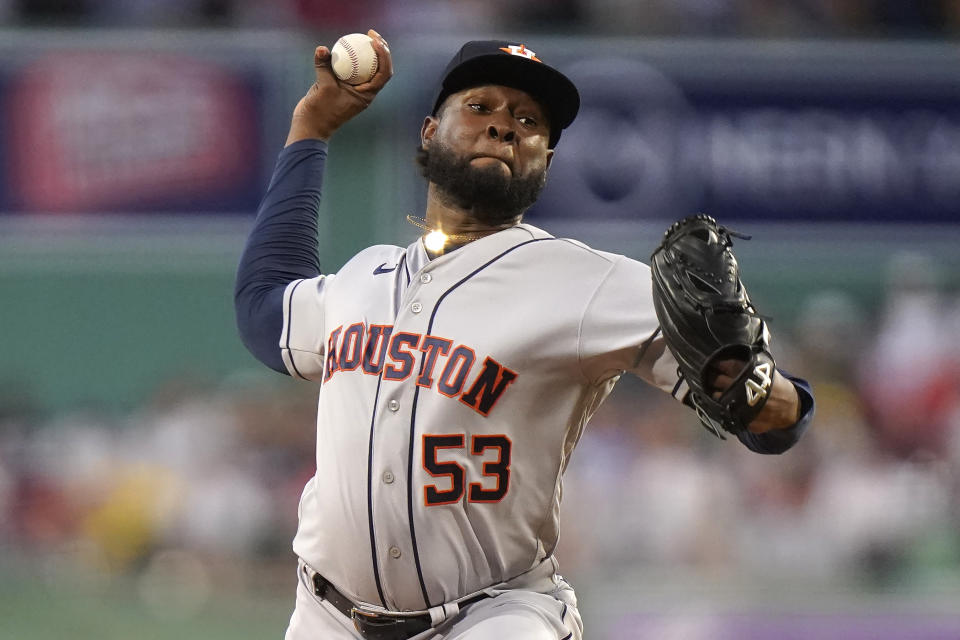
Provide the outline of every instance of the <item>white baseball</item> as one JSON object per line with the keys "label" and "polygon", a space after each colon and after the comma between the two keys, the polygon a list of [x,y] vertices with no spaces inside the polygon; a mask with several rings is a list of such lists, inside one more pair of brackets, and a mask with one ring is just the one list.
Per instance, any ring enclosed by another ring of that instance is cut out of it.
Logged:
{"label": "white baseball", "polygon": [[377,71],[378,65],[378,56],[372,44],[372,40],[369,36],[359,33],[354,33],[343,36],[336,42],[331,51],[331,64],[334,74],[341,80],[352,85],[362,84],[369,81]]}

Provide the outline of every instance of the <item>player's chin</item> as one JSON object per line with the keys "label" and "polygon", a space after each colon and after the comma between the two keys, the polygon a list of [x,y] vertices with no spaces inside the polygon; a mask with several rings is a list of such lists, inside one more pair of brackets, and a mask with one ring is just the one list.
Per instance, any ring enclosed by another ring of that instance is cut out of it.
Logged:
{"label": "player's chin", "polygon": [[478,156],[471,159],[469,163],[471,167],[486,172],[498,172],[507,177],[512,177],[513,173],[512,167],[506,162],[499,158],[491,156]]}

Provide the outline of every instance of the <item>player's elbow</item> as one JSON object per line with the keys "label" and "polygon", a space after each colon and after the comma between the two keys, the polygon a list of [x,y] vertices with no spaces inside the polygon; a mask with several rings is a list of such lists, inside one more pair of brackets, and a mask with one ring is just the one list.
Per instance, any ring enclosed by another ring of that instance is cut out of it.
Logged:
{"label": "player's elbow", "polygon": [[282,307],[284,287],[249,287],[237,287],[234,296],[235,318],[237,330],[242,343],[255,358],[272,369],[281,373],[287,373],[279,346],[283,320]]}

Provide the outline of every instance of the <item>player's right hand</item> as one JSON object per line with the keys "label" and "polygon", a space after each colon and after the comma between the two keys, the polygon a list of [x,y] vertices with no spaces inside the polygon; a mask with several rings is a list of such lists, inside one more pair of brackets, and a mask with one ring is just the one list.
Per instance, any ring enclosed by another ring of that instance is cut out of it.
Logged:
{"label": "player's right hand", "polygon": [[350,85],[337,79],[331,68],[330,51],[326,46],[316,47],[314,54],[315,81],[306,94],[298,103],[293,114],[287,145],[303,139],[317,139],[328,140],[337,129],[367,107],[393,75],[392,59],[387,43],[377,32],[371,29],[366,33],[371,37],[378,56],[378,69],[370,81],[357,85]]}

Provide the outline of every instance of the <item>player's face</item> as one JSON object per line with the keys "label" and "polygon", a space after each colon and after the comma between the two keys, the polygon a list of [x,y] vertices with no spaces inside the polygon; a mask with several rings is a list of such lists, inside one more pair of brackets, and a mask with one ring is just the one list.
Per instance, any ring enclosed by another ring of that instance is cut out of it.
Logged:
{"label": "player's face", "polygon": [[545,182],[546,172],[553,154],[548,147],[550,129],[545,110],[528,94],[520,90],[496,85],[486,85],[464,90],[448,97],[436,118],[427,118],[422,129],[422,144],[428,155],[424,169],[425,176],[459,204],[487,222],[498,222],[518,216],[536,200]]}
{"label": "player's face", "polygon": [[435,134],[430,135],[460,154],[469,158],[472,167],[496,167],[507,176],[520,177],[545,172],[553,153],[548,147],[550,129],[545,109],[526,92],[513,88],[496,85],[486,85],[467,89],[449,96],[443,106]]}

